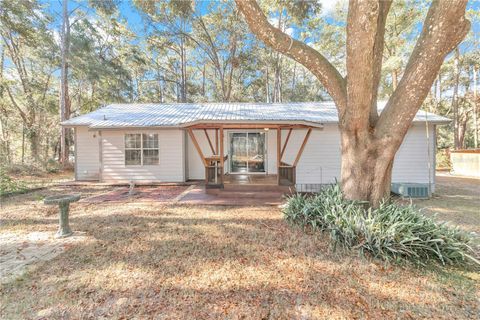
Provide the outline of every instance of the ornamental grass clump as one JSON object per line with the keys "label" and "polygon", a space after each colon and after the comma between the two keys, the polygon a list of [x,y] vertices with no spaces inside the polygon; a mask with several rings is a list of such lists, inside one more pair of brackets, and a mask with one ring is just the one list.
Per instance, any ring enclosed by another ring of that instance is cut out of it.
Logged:
{"label": "ornamental grass clump", "polygon": [[405,206],[392,202],[383,202],[377,209],[367,208],[360,202],[344,200],[339,185],[333,185],[314,195],[295,194],[289,197],[283,212],[287,221],[306,230],[319,231],[327,233],[332,241],[333,248],[340,246],[359,250],[362,254],[388,261],[400,262],[407,261],[422,265],[426,265],[433,262],[445,265],[462,266],[473,265],[480,266],[478,238],[459,229],[436,221],[424,215],[412,205]]}

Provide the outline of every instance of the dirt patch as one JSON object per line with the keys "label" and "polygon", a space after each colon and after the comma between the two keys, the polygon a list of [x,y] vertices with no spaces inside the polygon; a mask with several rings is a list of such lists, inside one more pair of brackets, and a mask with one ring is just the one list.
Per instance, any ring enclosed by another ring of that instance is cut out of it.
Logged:
{"label": "dirt patch", "polygon": [[13,281],[24,274],[28,268],[33,266],[38,263],[44,261],[48,261],[60,254],[70,246],[81,241],[86,241],[85,233],[81,234],[77,232],[71,237],[60,239],[55,239],[53,234],[49,232],[34,232],[25,234],[11,233],[7,232],[0,235],[0,242],[2,245],[0,249],[0,283],[3,284]]}

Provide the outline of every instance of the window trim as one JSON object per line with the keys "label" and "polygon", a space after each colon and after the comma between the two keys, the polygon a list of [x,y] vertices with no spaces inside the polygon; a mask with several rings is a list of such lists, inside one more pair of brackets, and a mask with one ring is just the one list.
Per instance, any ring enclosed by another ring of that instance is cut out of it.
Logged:
{"label": "window trim", "polygon": [[[158,139],[159,134],[154,132],[128,132],[123,134],[124,159],[124,165],[130,167],[156,166],[160,165],[160,148],[159,137]],[[154,164],[144,164],[144,150],[157,150],[158,152],[158,163]],[[140,164],[127,164],[126,155],[126,151],[129,150],[136,150],[140,151]],[[144,148],[143,143],[144,145],[143,136],[144,134],[148,135],[149,134],[157,135],[157,148]],[[127,148],[126,145],[126,136],[129,135],[136,135],[139,134],[140,136],[140,148]]]}

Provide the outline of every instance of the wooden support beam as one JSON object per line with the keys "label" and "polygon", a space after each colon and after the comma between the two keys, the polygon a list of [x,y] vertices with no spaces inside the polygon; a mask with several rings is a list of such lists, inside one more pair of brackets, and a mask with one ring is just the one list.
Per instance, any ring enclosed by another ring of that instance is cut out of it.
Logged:
{"label": "wooden support beam", "polygon": [[224,130],[222,126],[221,126],[219,130],[220,130],[220,162],[221,170],[222,180],[223,182],[224,166]]}
{"label": "wooden support beam", "polygon": [[225,129],[262,129],[267,128],[272,129],[276,129],[281,126],[283,129],[291,129],[289,128],[300,129],[311,128],[311,126],[301,124],[285,125],[265,123],[251,124],[239,123],[241,124],[223,124],[207,123],[202,124],[197,124],[189,126],[186,128],[199,129],[219,129],[221,126]]}
{"label": "wooden support beam", "polygon": [[208,164],[198,143],[192,129],[190,127],[188,130],[189,135],[192,140],[197,151],[200,156],[203,163],[206,168]]}
{"label": "wooden support beam", "polygon": [[281,129],[279,126],[277,129],[277,184],[280,185],[280,175],[281,157]]}
{"label": "wooden support beam", "polygon": [[208,134],[207,129],[203,129],[204,132],[208,142],[212,152],[212,154],[216,155],[215,154],[215,150]]}
{"label": "wooden support beam", "polygon": [[215,131],[215,154],[218,155],[219,153],[219,144],[218,133],[219,135],[218,131],[218,128],[216,128]]}
{"label": "wooden support beam", "polygon": [[293,167],[296,167],[300,159],[305,147],[311,133],[312,129],[310,128],[309,128],[304,139],[302,144],[300,148],[296,158],[293,164]]}
{"label": "wooden support beam", "polygon": [[281,151],[280,160],[282,160],[283,156],[289,140],[291,134],[293,129],[291,128],[290,128],[287,135],[286,140]]}

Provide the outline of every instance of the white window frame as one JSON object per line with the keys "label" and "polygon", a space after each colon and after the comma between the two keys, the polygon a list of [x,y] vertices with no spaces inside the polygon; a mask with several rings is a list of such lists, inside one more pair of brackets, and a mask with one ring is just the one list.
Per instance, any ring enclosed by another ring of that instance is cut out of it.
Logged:
{"label": "white window frame", "polygon": [[[159,165],[160,160],[159,157],[160,153],[159,152],[159,140],[158,133],[142,133],[141,136],[141,165],[144,166],[155,166]],[[158,156],[157,163],[155,164],[144,164],[144,151],[147,150],[157,150],[158,153],[157,158]],[[144,138],[143,140],[144,135],[149,135],[151,134],[155,136],[156,134],[157,146],[156,148],[144,148]]]}
{"label": "white window frame", "polygon": [[[159,154],[160,156],[160,151],[158,133],[138,132],[133,132],[129,133],[124,133],[123,137],[124,137],[123,141],[124,151],[124,165],[130,167],[154,166],[158,166],[160,163]],[[144,150],[157,150],[158,152],[158,163],[154,164],[144,164]],[[140,152],[140,164],[127,164],[126,161],[126,151],[129,150],[139,150]],[[144,134],[149,135],[147,134],[152,134],[157,136],[157,140],[158,144],[157,148],[144,148],[143,143],[144,145],[143,136]],[[127,148],[126,145],[126,136],[129,135],[137,135],[139,134],[140,136],[140,148]]]}

